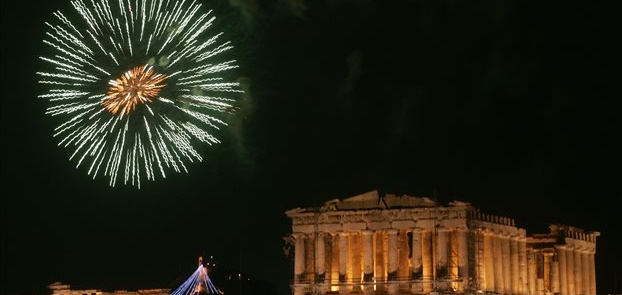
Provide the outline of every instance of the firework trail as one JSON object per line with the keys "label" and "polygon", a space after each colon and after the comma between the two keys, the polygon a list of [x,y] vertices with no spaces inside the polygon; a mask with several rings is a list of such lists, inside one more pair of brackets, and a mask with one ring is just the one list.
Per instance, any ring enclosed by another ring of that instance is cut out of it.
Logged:
{"label": "firework trail", "polygon": [[73,150],[70,160],[78,162],[76,168],[85,163],[91,176],[103,175],[110,178],[109,186],[115,186],[118,180],[140,187],[140,178],[155,180],[157,176],[165,178],[167,171],[187,172],[187,163],[203,160],[197,147],[220,143],[211,132],[228,125],[221,117],[232,109],[242,90],[231,73],[237,66],[236,61],[226,59],[232,48],[230,41],[222,41],[223,32],[213,32],[214,15],[195,1],[156,0],[73,0],[71,12],[53,12],[54,21],[45,23],[47,30],[43,42],[49,47],[50,53],[39,58],[46,64],[46,70],[38,72],[39,82],[47,88],[40,97],[51,102],[45,114],[61,118],[61,124],[55,128],[54,137],[59,138],[59,145]]}

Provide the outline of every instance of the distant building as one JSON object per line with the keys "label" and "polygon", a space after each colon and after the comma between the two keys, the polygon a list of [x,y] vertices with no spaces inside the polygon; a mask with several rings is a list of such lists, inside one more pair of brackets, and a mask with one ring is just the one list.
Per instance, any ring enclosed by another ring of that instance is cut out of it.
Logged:
{"label": "distant building", "polygon": [[292,235],[286,239],[295,247],[294,278],[292,286],[294,295],[319,294],[391,294],[487,293],[521,295],[596,295],[595,257],[597,232],[560,224],[550,225],[550,233],[527,236],[525,229],[516,227],[512,218],[480,213],[478,209],[465,202],[452,202],[443,206],[427,198],[389,195],[380,198],[376,190],[343,200],[328,201],[320,208],[295,208],[284,213],[292,220]]}
{"label": "distant building", "polygon": [[[209,268],[204,265],[203,256],[198,256],[198,266],[194,273],[187,278],[184,282],[173,290],[161,288],[159,289],[142,289],[135,291],[119,290],[111,292],[108,292],[96,289],[72,290],[69,285],[58,282],[52,284],[47,287],[51,290],[51,295],[221,295],[225,293],[213,284],[208,274]],[[210,266],[209,261],[206,265]]]}
{"label": "distant building", "polygon": [[169,295],[170,289],[143,289],[135,291],[119,290],[111,292],[107,292],[96,289],[72,290],[69,285],[57,282],[48,286],[51,292],[51,295]]}

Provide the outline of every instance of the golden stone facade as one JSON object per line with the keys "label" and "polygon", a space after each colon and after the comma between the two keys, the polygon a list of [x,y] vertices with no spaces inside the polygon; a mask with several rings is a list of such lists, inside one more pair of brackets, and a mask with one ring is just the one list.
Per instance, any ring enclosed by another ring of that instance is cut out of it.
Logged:
{"label": "golden stone facade", "polygon": [[292,234],[287,240],[295,246],[293,291],[295,295],[318,294],[410,294],[467,293],[484,293],[524,295],[596,295],[595,255],[598,233],[558,224],[550,226],[550,233],[527,236],[525,229],[516,227],[512,218],[481,213],[468,203],[455,201],[442,206],[427,198],[389,195],[380,198],[375,190],[352,198],[328,201],[320,208],[305,209],[297,208],[284,212],[292,221]]}

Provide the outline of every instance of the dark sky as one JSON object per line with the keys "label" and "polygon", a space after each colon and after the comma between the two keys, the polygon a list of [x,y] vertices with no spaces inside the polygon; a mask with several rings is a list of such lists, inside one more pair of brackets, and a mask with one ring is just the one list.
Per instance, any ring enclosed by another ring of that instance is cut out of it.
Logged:
{"label": "dark sky", "polygon": [[76,288],[127,289],[167,288],[194,272],[197,255],[213,255],[221,274],[241,270],[256,283],[255,294],[286,294],[293,267],[292,259],[284,256],[282,238],[291,227],[283,212],[292,208],[318,205],[335,198],[345,198],[376,189],[383,193],[436,197],[439,201],[466,200],[487,213],[512,217],[530,234],[548,232],[549,223],[564,223],[600,233],[596,256],[598,294],[622,293],[621,153],[619,1],[377,1],[359,0],[205,1],[217,10],[218,24],[235,46],[241,74],[248,83],[248,92],[240,111],[218,135],[223,144],[204,150],[204,162],[190,165],[188,173],[174,174],[154,182],[144,181],[141,189],[120,185],[112,189],[105,178],[90,179],[85,168],[67,160],[71,151],[59,147],[51,134],[56,122],[44,114],[46,103],[39,98],[36,72],[42,64],[36,58],[48,50],[42,43],[45,21],[50,20],[52,11],[67,7],[66,1],[2,1],[2,108],[1,294],[46,294],[46,286],[59,280]]}

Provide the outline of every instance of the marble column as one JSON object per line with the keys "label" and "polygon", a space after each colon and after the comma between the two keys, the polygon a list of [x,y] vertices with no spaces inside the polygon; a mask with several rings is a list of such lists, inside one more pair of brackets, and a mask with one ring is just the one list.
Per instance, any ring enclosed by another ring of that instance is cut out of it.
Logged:
{"label": "marble column", "polygon": [[[423,276],[422,263],[422,234],[421,229],[415,228],[412,232],[412,254],[411,258],[412,270],[412,274],[411,276],[413,280],[417,281],[421,280]],[[423,292],[423,285],[419,282],[414,282],[411,287],[411,293],[419,293]]]}
{"label": "marble column", "polygon": [[528,290],[528,277],[527,258],[527,254],[526,243],[527,237],[521,236],[518,243],[519,253],[519,261],[520,283],[519,294],[527,294]]}
{"label": "marble column", "polygon": [[320,232],[316,236],[316,242],[315,261],[316,283],[324,283],[326,276],[326,269],[325,265],[326,261],[326,254],[325,247],[326,249],[325,240],[325,234]]}
{"label": "marble column", "polygon": [[560,295],[569,295],[568,293],[567,276],[567,265],[566,256],[567,258],[566,250],[564,246],[554,246],[557,250],[557,254],[559,262],[559,279],[560,291]]}
{"label": "marble column", "polygon": [[577,248],[576,247],[573,253],[574,255],[574,264],[575,268],[574,272],[575,278],[575,293],[578,295],[586,295],[583,293],[582,280],[583,277],[582,272],[582,265],[581,250]]}
{"label": "marble column", "polygon": [[295,240],[295,283],[302,283],[305,278],[305,250],[304,246],[305,242],[305,235],[301,233],[294,233],[293,236]]}
{"label": "marble column", "polygon": [[[357,232],[354,232],[349,234],[349,250],[350,254],[348,259],[346,277],[348,278],[348,282],[353,283],[359,284],[362,280],[362,255],[362,245],[361,241],[362,235]],[[360,290],[360,285],[352,287]]]}
{"label": "marble column", "polygon": [[[341,231],[339,234],[339,283],[343,283],[347,282],[347,277],[346,277],[349,252],[349,233]],[[340,287],[340,292],[342,289]]]}
{"label": "marble column", "polygon": [[427,293],[432,291],[432,284],[429,282],[434,279],[433,274],[433,258],[434,256],[432,248],[433,239],[432,236],[432,232],[428,230],[424,230],[422,234],[422,269],[424,284],[423,283],[424,292]]}
{"label": "marble column", "polygon": [[486,286],[485,290],[488,292],[492,292],[495,291],[495,265],[494,261],[495,252],[494,241],[494,237],[491,232],[486,231],[484,234],[484,247],[485,269],[485,278]]}
{"label": "marble column", "polygon": [[589,285],[590,295],[595,295],[597,294],[596,281],[595,260],[595,254],[592,250],[588,255],[589,281]]}
{"label": "marble column", "polygon": [[510,292],[513,294],[520,294],[520,284],[519,261],[519,257],[518,242],[517,237],[509,237],[510,249],[510,264],[511,268],[510,271],[511,285],[512,287]]}
{"label": "marble column", "polygon": [[398,264],[398,243],[397,238],[398,230],[394,229],[387,230],[388,240],[388,284],[388,294],[395,294],[398,292],[399,286],[397,283],[393,283],[391,282],[397,280]]}
{"label": "marble column", "polygon": [[478,293],[482,292],[486,290],[486,258],[485,254],[484,231],[478,230],[472,233],[475,241],[475,255],[474,259],[476,264],[474,269],[476,273],[472,274],[475,285],[474,284],[475,289]]}
{"label": "marble column", "polygon": [[305,291],[305,286],[301,284],[306,284],[306,276],[305,271],[306,267],[305,246],[306,235],[302,233],[294,233],[292,235],[295,241],[295,254],[294,269],[295,273],[293,291],[294,295],[304,295]]}
{"label": "marble column", "polygon": [[551,288],[551,268],[552,253],[542,253],[543,261],[543,280],[544,282],[543,287],[543,291],[546,292],[550,292]]}
{"label": "marble column", "polygon": [[374,274],[373,271],[373,231],[369,230],[362,231],[363,245],[363,282],[372,282]]}
{"label": "marble column", "polygon": [[560,290],[560,275],[559,277],[560,268],[558,259],[558,255],[555,253],[552,258],[551,267],[551,292],[555,294],[555,293],[559,294]]}
{"label": "marble column", "polygon": [[313,283],[315,280],[315,242],[316,238],[314,233],[310,233],[305,235],[304,249],[305,254],[304,259],[305,263],[304,278],[305,282],[309,283]]}
{"label": "marble column", "polygon": [[[338,232],[330,233],[331,242],[330,273],[330,281],[331,285],[337,286],[339,283],[340,255],[339,241],[340,239]],[[337,290],[336,288],[333,288],[333,292]]]}
{"label": "marble column", "polygon": [[504,294],[511,294],[512,285],[511,274],[511,265],[510,248],[510,244],[509,235],[504,234],[499,238],[501,239],[502,255],[502,267],[503,285],[502,289]]}
{"label": "marble column", "polygon": [[577,295],[575,287],[575,282],[574,273],[575,269],[574,262],[574,248],[566,248],[566,265],[567,273],[566,271],[567,277],[567,289],[568,295]]}
{"label": "marble column", "polygon": [[376,231],[374,235],[375,245],[374,249],[375,253],[374,264],[374,274],[377,282],[386,282],[386,265],[385,260],[384,237],[385,235],[384,231]]}
{"label": "marble column", "polygon": [[537,278],[537,294],[539,295],[543,295],[545,294],[544,289],[544,279],[542,278]]}
{"label": "marble column", "polygon": [[470,279],[469,270],[468,252],[467,235],[467,228],[460,228],[455,231],[458,250],[458,262],[457,260],[458,268],[458,277],[462,282],[460,286],[458,291],[462,292],[469,288],[469,277]]}
{"label": "marble column", "polygon": [[589,265],[588,258],[588,254],[585,250],[581,252],[581,256],[582,264],[581,262],[582,270],[581,269],[582,277],[582,290],[583,288],[582,294],[587,295],[591,294],[590,293]]}
{"label": "marble column", "polygon": [[536,255],[533,250],[528,250],[527,254],[528,270],[528,285],[529,294],[536,294],[537,284],[536,286],[537,280],[537,262]]}
{"label": "marble column", "polygon": [[504,282],[505,280],[503,276],[503,266],[504,268],[503,259],[503,251],[501,238],[499,235],[495,234],[492,239],[493,239],[494,253],[494,274],[495,292],[502,294],[505,294],[505,289]]}
{"label": "marble column", "polygon": [[[410,267],[410,249],[409,245],[410,241],[406,230],[400,230],[398,234],[398,276],[399,280],[409,279],[411,274]],[[406,289],[408,285],[402,285],[400,288]]]}

